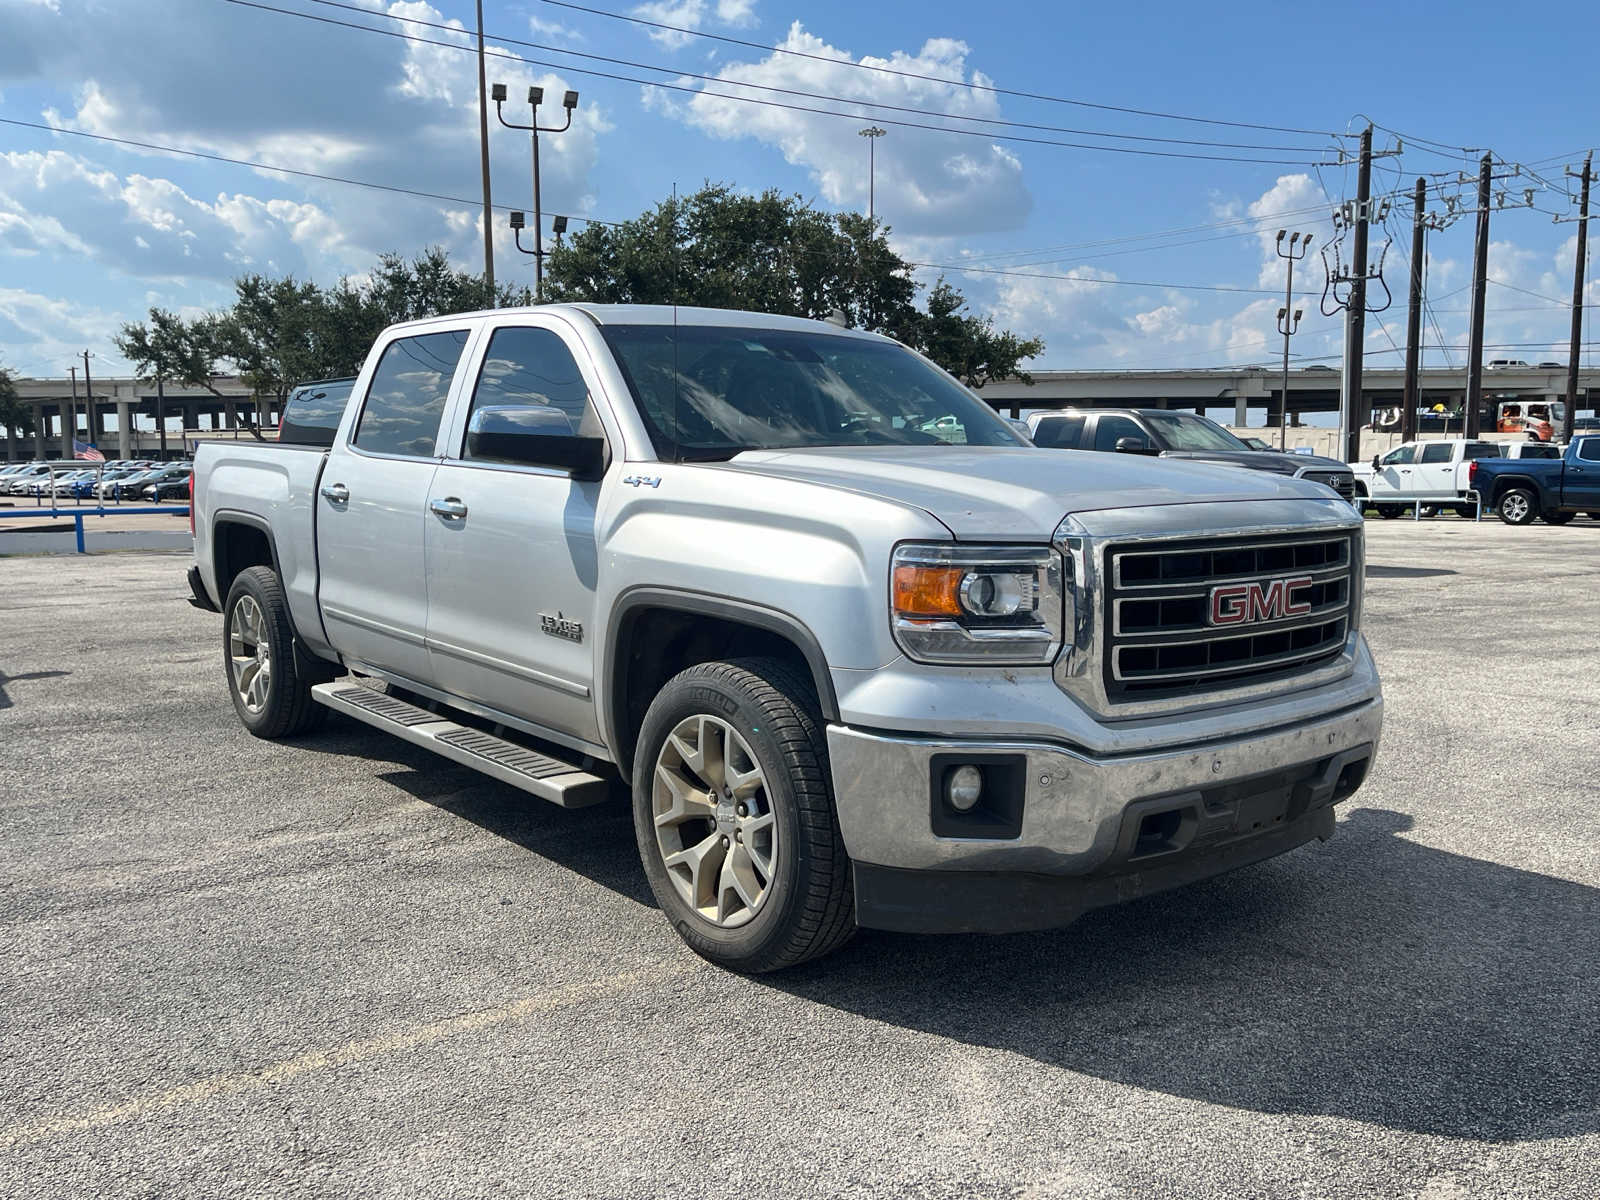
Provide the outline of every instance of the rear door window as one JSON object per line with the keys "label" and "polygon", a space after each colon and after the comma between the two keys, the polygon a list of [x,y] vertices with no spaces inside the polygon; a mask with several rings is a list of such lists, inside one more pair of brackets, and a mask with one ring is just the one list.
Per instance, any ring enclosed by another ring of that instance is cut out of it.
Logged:
{"label": "rear door window", "polygon": [[1420,462],[1424,464],[1436,464],[1451,462],[1453,447],[1447,443],[1430,443],[1423,447]]}
{"label": "rear door window", "polygon": [[1054,416],[1041,418],[1033,435],[1035,445],[1048,448],[1074,448],[1078,446],[1085,418],[1079,414],[1069,416]]}
{"label": "rear door window", "polygon": [[373,377],[353,440],[355,446],[370,453],[415,457],[433,457],[446,400],[468,335],[465,329],[418,335],[397,339],[386,348]]}

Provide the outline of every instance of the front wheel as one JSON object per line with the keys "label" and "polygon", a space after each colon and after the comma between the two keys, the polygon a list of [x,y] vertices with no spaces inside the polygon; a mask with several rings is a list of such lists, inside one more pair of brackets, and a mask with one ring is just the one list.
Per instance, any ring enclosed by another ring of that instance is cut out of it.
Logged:
{"label": "front wheel", "polygon": [[1404,510],[1402,506],[1391,504],[1378,504],[1376,506],[1378,513],[1381,518],[1390,520],[1399,518],[1402,514]]}
{"label": "front wheel", "polygon": [[839,832],[831,790],[824,733],[810,681],[777,659],[749,659],[698,664],[678,674],[656,695],[643,720],[634,760],[633,795],[636,835],[647,878],[658,903],[684,941],[699,955],[734,970],[755,973],[780,969],[828,953],[848,939],[855,929],[850,864]]}
{"label": "front wheel", "polygon": [[1532,523],[1538,515],[1536,497],[1532,491],[1517,487],[1505,493],[1501,498],[1498,505],[1500,518],[1505,524],[1521,526]]}
{"label": "front wheel", "polygon": [[326,710],[312,699],[311,687],[332,677],[332,671],[296,650],[286,598],[277,575],[270,567],[256,566],[241,571],[230,588],[224,607],[224,665],[230,693],[239,718],[249,732],[260,738],[275,739],[307,732],[318,724]]}

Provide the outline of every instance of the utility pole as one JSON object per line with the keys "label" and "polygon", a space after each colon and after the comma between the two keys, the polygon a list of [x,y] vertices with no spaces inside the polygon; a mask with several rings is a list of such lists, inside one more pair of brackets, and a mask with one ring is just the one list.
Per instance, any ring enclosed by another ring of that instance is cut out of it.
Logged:
{"label": "utility pole", "polygon": [[487,111],[485,47],[482,0],[477,0],[476,8],[477,24],[477,51],[481,173],[483,216],[484,257],[485,261],[484,275],[489,295],[489,307],[495,307],[495,296],[492,206]]}
{"label": "utility pole", "polygon": [[1420,177],[1416,180],[1413,201],[1413,234],[1410,265],[1409,298],[1403,410],[1401,421],[1401,443],[1414,441],[1417,437],[1418,411],[1420,404],[1420,371],[1422,300],[1426,215],[1426,180]]}
{"label": "utility pole", "polygon": [[887,131],[874,125],[857,131],[858,135],[867,138],[869,142],[869,224],[875,220],[875,145],[878,138],[886,135]]}
{"label": "utility pole", "polygon": [[1587,224],[1591,181],[1594,177],[1591,171],[1592,156],[1586,156],[1582,170],[1580,200],[1574,275],[1571,330],[1565,412],[1563,416],[1561,437],[1564,442],[1572,441],[1578,397],[1579,354],[1581,345],[1587,248]]}
{"label": "utility pole", "polygon": [[542,302],[542,284],[544,251],[542,241],[542,211],[539,132],[562,133],[570,128],[574,112],[579,100],[579,93],[574,90],[566,91],[563,98],[565,120],[562,126],[541,126],[538,122],[538,108],[543,100],[543,87],[529,86],[528,100],[532,113],[531,123],[527,125],[506,121],[501,107],[507,96],[506,85],[495,83],[492,92],[498,118],[505,127],[530,132],[532,141],[531,163],[532,168],[535,246],[532,253],[535,260],[535,303]]}
{"label": "utility pole", "polygon": [[1276,249],[1278,255],[1287,261],[1285,304],[1277,313],[1278,332],[1283,336],[1282,388],[1280,397],[1278,449],[1285,450],[1287,419],[1287,403],[1289,383],[1289,355],[1290,339],[1297,329],[1304,311],[1296,307],[1291,316],[1294,264],[1306,257],[1313,235],[1296,232],[1290,235],[1287,251],[1283,241],[1288,231],[1281,229],[1277,232]]}
{"label": "utility pole", "polygon": [[1492,174],[1492,153],[1485,153],[1480,161],[1468,356],[1466,384],[1464,437],[1475,440],[1480,434],[1480,414],[1483,368],[1487,257],[1489,248],[1489,222]]}
{"label": "utility pole", "polygon": [[62,416],[62,451],[65,458],[73,458],[73,442],[75,435],[77,395],[76,365],[68,367],[71,380],[71,403]]}
{"label": "utility pole", "polygon": [[166,461],[167,455],[164,404],[163,372],[158,371],[155,382],[157,391],[156,406],[156,421],[159,443],[159,455],[162,462]]}
{"label": "utility pole", "polygon": [[90,440],[91,445],[95,444],[95,427],[96,417],[89,364],[90,354],[86,349],[82,354],[84,368],[85,382],[84,400],[86,417],[86,435]]}
{"label": "utility pole", "polygon": [[1352,287],[1347,309],[1342,384],[1341,420],[1345,436],[1344,457],[1345,462],[1357,462],[1360,457],[1362,378],[1366,305],[1367,264],[1372,152],[1372,127],[1370,123],[1361,134],[1355,231],[1353,244]]}

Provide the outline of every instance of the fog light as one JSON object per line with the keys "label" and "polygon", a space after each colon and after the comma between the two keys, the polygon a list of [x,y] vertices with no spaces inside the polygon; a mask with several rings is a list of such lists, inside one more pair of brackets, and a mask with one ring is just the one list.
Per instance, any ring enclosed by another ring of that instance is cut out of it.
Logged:
{"label": "fog light", "polygon": [[983,780],[982,773],[977,766],[965,765],[954,769],[948,777],[946,789],[948,802],[957,812],[968,812],[977,804],[981,796]]}

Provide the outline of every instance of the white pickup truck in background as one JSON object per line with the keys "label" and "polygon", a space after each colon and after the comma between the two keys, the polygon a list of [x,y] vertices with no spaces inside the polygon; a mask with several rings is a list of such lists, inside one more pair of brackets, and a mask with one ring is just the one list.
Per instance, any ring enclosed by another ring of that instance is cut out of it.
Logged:
{"label": "white pickup truck in background", "polygon": [[1459,516],[1473,517],[1477,509],[1470,493],[1469,464],[1476,459],[1504,457],[1506,446],[1478,439],[1454,438],[1407,442],[1373,458],[1370,463],[1350,464],[1355,475],[1356,504],[1370,503],[1385,518],[1397,518],[1417,505],[1453,507]]}

